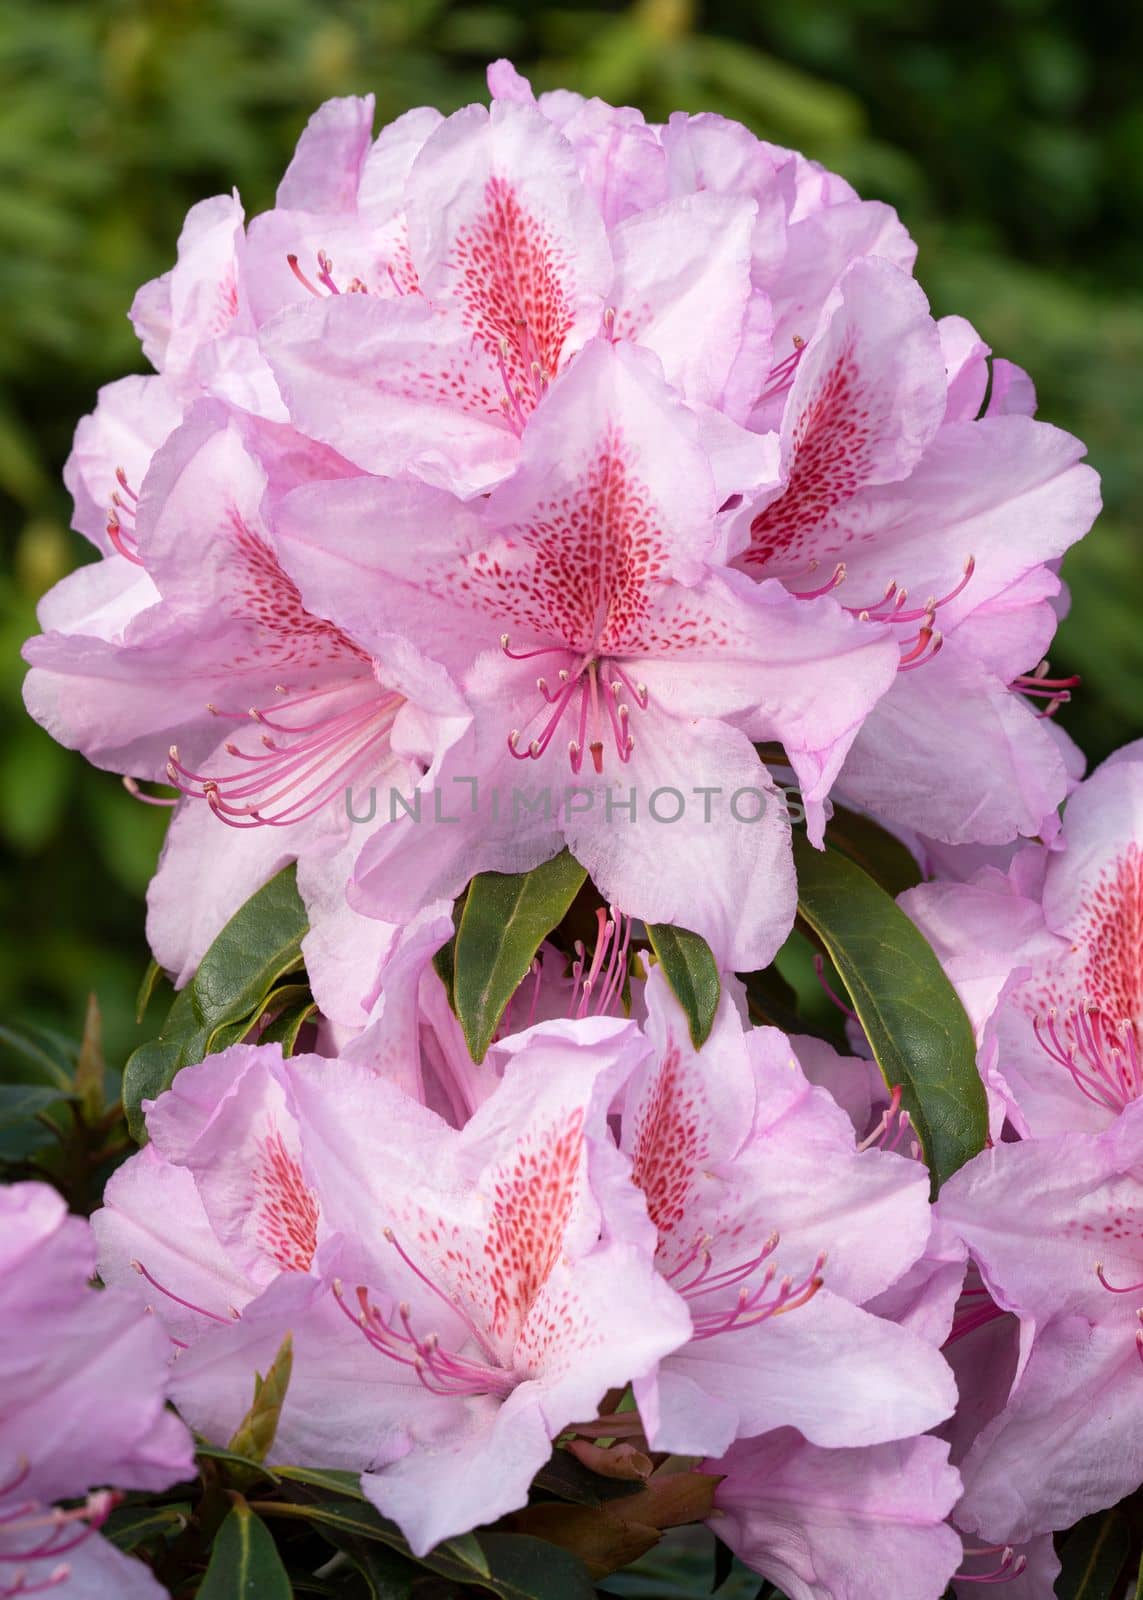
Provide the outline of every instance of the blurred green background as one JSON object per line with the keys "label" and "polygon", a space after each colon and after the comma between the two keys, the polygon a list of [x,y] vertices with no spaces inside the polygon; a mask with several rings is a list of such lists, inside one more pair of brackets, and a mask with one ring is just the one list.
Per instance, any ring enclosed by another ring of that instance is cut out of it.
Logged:
{"label": "blurred green background", "polygon": [[142,901],[166,815],[130,801],[112,777],[89,770],[22,718],[18,651],[40,592],[83,557],[59,477],[73,428],[103,382],[143,366],[125,315],[136,285],[169,266],[184,211],[199,197],[238,186],[249,215],[266,207],[306,116],[326,96],[374,90],[381,122],[424,101],[449,110],[483,95],[483,64],[506,53],[543,88],[561,84],[663,117],[674,108],[722,111],[774,141],[799,147],[898,208],[922,247],[917,271],[937,310],[967,314],[996,350],[1031,369],[1045,416],[1083,436],[1105,481],[1105,518],[1065,567],[1075,600],[1052,665],[1086,680],[1065,720],[1093,761],[1143,731],[1143,470],[1135,444],[1143,419],[1143,298],[1138,271],[1143,195],[1143,104],[1132,81],[1143,50],[1143,8],[1112,0],[777,0],[644,0],[639,5],[453,4],[438,0],[5,0],[0,19],[0,489],[4,558],[0,572],[0,698],[6,725],[0,764],[0,842],[5,856],[0,904],[7,936],[0,972],[0,1018],[36,1017],[78,1034],[88,990],[100,993],[110,1062],[136,1042],[132,998],[146,962]]}

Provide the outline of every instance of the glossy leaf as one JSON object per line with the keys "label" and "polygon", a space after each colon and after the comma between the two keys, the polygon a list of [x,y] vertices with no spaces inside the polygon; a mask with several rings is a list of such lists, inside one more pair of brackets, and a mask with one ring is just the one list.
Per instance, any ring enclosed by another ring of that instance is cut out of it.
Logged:
{"label": "glossy leaf", "polygon": [[923,1148],[935,1188],[982,1148],[987,1136],[987,1104],[977,1067],[973,1032],[962,1004],[930,946],[889,895],[855,863],[835,850],[817,851],[803,838],[795,838],[800,915],[834,962],[888,1085],[903,1087],[903,1102]]}
{"label": "glossy leaf", "polygon": [[303,1027],[317,1015],[317,1006],[307,985],[282,985],[273,991],[267,1002],[265,1010],[274,1012],[272,1020],[264,1026],[258,1036],[260,1044],[279,1043],[286,1058],[296,1052],[300,1033]]}
{"label": "glossy leaf", "polygon": [[76,1044],[52,1030],[33,1024],[22,1023],[18,1027],[0,1023],[0,1080],[6,1083],[33,1083],[54,1085],[66,1096],[72,1091],[77,1054]]}
{"label": "glossy leaf", "polygon": [[0,1084],[0,1128],[12,1127],[34,1119],[38,1114],[67,1097],[47,1085],[18,1083],[20,1084]]}
{"label": "glossy leaf", "polygon": [[1055,1585],[1056,1600],[1110,1600],[1122,1594],[1124,1571],[1130,1550],[1131,1532],[1127,1517],[1117,1507],[1082,1519],[1067,1535],[1059,1549],[1061,1569]]}
{"label": "glossy leaf", "polygon": [[305,1520],[334,1536],[340,1547],[342,1539],[379,1541],[439,1576],[458,1583],[478,1585],[501,1600],[593,1600],[594,1591],[584,1565],[570,1553],[527,1535],[491,1533],[470,1534],[442,1543],[421,1558],[414,1558],[398,1528],[367,1503],[340,1501],[304,1503],[259,1502],[257,1508],[265,1514]]}
{"label": "glossy leaf", "polygon": [[229,1442],[228,1450],[259,1464],[260,1468],[272,1446],[292,1372],[293,1350],[291,1333],[287,1331],[265,1378],[255,1372],[254,1383],[254,1397],[250,1408]]}
{"label": "glossy leaf", "polygon": [[141,1025],[157,988],[163,979],[163,972],[158,962],[152,957],[141,980],[136,996],[135,1009],[135,1019],[137,1024]]}
{"label": "glossy leaf", "polygon": [[175,1504],[141,1504],[121,1506],[113,1511],[101,1530],[102,1534],[120,1549],[128,1551],[152,1540],[169,1538],[181,1532],[191,1519],[192,1507],[188,1501]]}
{"label": "glossy leaf", "polygon": [[307,927],[305,910],[297,891],[294,867],[290,865],[259,890],[223,928],[203,958],[195,977],[177,994],[158,1037],[139,1047],[129,1058],[124,1076],[123,1097],[130,1132],[140,1142],[146,1137],[140,1104],[167,1089],[180,1069],[241,1038],[252,1020],[264,1009],[276,982],[301,966],[300,943]]}
{"label": "glossy leaf", "polygon": [[215,1462],[221,1467],[233,1472],[235,1477],[246,1479],[258,1475],[274,1483],[278,1483],[278,1473],[276,1468],[272,1469],[264,1463],[220,1446],[215,1446],[198,1439],[196,1443],[196,1456],[201,1459]]}
{"label": "glossy leaf", "polygon": [[453,961],[453,1004],[474,1062],[483,1060],[510,999],[526,976],[542,941],[560,923],[586,878],[586,870],[566,850],[528,873],[513,875],[482,873],[470,883],[456,937]]}
{"label": "glossy leaf", "polygon": [[323,1490],[337,1498],[353,1498],[365,1502],[365,1496],[360,1487],[360,1473],[331,1469],[319,1469],[291,1465],[274,1467],[275,1475],[280,1479]]}
{"label": "glossy leaf", "polygon": [[720,998],[720,981],[716,962],[710,948],[700,936],[683,928],[662,924],[647,924],[647,931],[654,953],[672,990],[686,1014],[691,1039],[696,1049],[701,1048],[710,1034]]}
{"label": "glossy leaf", "polygon": [[923,874],[911,851],[895,836],[868,817],[836,805],[825,832],[826,843],[845,854],[894,897],[921,882]]}
{"label": "glossy leaf", "polygon": [[197,1600],[292,1600],[292,1590],[289,1577],[270,1532],[244,1501],[238,1499],[222,1525],[212,1547],[210,1562],[197,1594]]}

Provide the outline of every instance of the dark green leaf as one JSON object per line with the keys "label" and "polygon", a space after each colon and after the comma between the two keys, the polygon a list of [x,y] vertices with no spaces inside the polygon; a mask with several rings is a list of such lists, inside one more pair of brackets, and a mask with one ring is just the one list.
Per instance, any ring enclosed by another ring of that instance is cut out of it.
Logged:
{"label": "dark green leaf", "polygon": [[156,989],[163,977],[162,969],[156,960],[152,957],[141,981],[136,998],[135,1021],[141,1025]]}
{"label": "dark green leaf", "polygon": [[364,1502],[366,1497],[360,1487],[360,1473],[330,1469],[305,1468],[297,1466],[281,1466],[274,1469],[277,1478],[327,1491],[331,1495],[338,1498],[354,1498]]}
{"label": "dark green leaf", "polygon": [[259,1462],[248,1456],[241,1455],[231,1450],[196,1440],[196,1457],[218,1463],[225,1468],[233,1468],[239,1476],[257,1475],[276,1483],[278,1479],[277,1469],[272,1469],[263,1462]]}
{"label": "dark green leaf", "polygon": [[140,1104],[167,1089],[181,1068],[238,1039],[264,1007],[277,981],[300,966],[300,942],[306,930],[305,910],[297,891],[293,865],[283,870],[252,897],[223,928],[203,958],[194,979],[177,994],[159,1036],[138,1048],[129,1059],[124,1075],[123,1098],[129,1129],[138,1141],[146,1137]]}
{"label": "dark green leaf", "polygon": [[1055,1593],[1059,1600],[1111,1600],[1123,1590],[1121,1580],[1130,1549],[1131,1535],[1128,1519],[1117,1507],[1082,1519],[1066,1536],[1059,1551],[1061,1571],[1056,1581]]}
{"label": "dark green leaf", "polygon": [[701,1048],[710,1034],[720,998],[720,982],[717,966],[710,948],[702,938],[686,929],[664,924],[648,924],[647,931],[653,950],[672,990],[686,1014],[691,1039],[696,1049]]}
{"label": "dark green leaf", "polygon": [[214,1542],[208,1567],[198,1591],[197,1600],[292,1600],[292,1590],[289,1578],[270,1532],[242,1500],[238,1500],[224,1521]]}
{"label": "dark green leaf", "polygon": [[[280,1043],[284,1056],[290,1056],[295,1052],[299,1035],[303,1026],[317,1014],[317,1007],[307,985],[284,985],[273,991],[266,1009],[274,1008],[275,1014],[272,1021],[263,1028],[259,1035],[259,1043]],[[284,995],[292,996],[283,1004]]]}
{"label": "dark green leaf", "polygon": [[888,1085],[902,1087],[904,1103],[926,1156],[935,1188],[983,1147],[987,1136],[987,1104],[977,1068],[973,1031],[960,1001],[928,943],[887,893],[856,864],[835,850],[817,851],[803,838],[795,836],[794,847],[798,877],[800,914],[834,962]]}
{"label": "dark green leaf", "polygon": [[508,1003],[527,974],[542,941],[561,921],[586,878],[586,871],[566,850],[530,872],[514,875],[483,873],[470,883],[455,942],[453,990],[455,1008],[474,1062],[483,1060]]}
{"label": "dark green leaf", "polygon": [[344,1552],[364,1581],[371,1600],[409,1600],[418,1581],[424,1578],[424,1570],[412,1559],[380,1543],[344,1537],[332,1529],[325,1529],[324,1535],[334,1547]]}
{"label": "dark green leaf", "polygon": [[119,1548],[127,1552],[153,1539],[170,1537],[182,1531],[189,1521],[192,1509],[190,1503],[153,1505],[149,1504],[125,1505],[114,1510],[101,1529],[103,1535]]}
{"label": "dark green leaf", "polygon": [[25,1023],[16,1028],[0,1024],[0,1078],[7,1083],[28,1083],[55,1084],[66,1096],[71,1093],[78,1050],[77,1045],[52,1030]]}
{"label": "dark green leaf", "polygon": [[259,1464],[259,1471],[273,1443],[292,1371],[293,1350],[291,1333],[287,1331],[265,1378],[256,1372],[254,1382],[254,1397],[250,1408],[229,1442],[228,1451]]}
{"label": "dark green leaf", "polygon": [[450,1005],[455,1011],[454,985],[455,934],[432,957],[433,966],[444,987]]}
{"label": "dark green leaf", "polygon": [[869,818],[835,804],[832,816],[826,828],[826,843],[845,854],[894,897],[921,882],[923,875],[913,855],[900,840]]}
{"label": "dark green leaf", "polygon": [[[438,1545],[418,1561],[420,1565],[439,1576],[455,1582],[480,1585],[502,1600],[592,1600],[594,1590],[584,1565],[571,1554],[529,1535],[483,1533],[465,1535]],[[399,1529],[366,1503],[329,1501],[318,1503],[259,1502],[258,1509],[265,1514],[304,1519],[336,1540],[351,1539],[380,1542],[409,1559],[414,1559]]]}
{"label": "dark green leaf", "polygon": [[0,1084],[0,1128],[7,1128],[32,1120],[39,1113],[69,1097],[46,1085],[22,1084]]}

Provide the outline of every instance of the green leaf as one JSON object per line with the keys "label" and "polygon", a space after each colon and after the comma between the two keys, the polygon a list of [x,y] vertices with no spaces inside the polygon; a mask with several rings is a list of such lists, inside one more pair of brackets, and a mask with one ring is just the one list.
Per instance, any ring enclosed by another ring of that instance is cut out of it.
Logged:
{"label": "green leaf", "polygon": [[7,1083],[27,1083],[54,1084],[66,1098],[71,1095],[78,1051],[75,1043],[49,1029],[22,1022],[19,1028],[0,1024],[0,1077]]}
{"label": "green leaf", "polygon": [[236,1476],[244,1479],[259,1475],[276,1484],[279,1480],[278,1470],[270,1468],[264,1463],[222,1447],[212,1445],[196,1438],[196,1457],[218,1463],[224,1467],[234,1470]]}
{"label": "green leaf", "polygon": [[424,1578],[424,1570],[413,1560],[382,1544],[344,1537],[331,1529],[325,1529],[324,1537],[347,1556],[364,1581],[371,1600],[410,1600],[418,1583]]}
{"label": "green leaf", "polygon": [[292,1590],[289,1578],[270,1532],[240,1497],[223,1523],[213,1545],[210,1562],[197,1594],[197,1600],[292,1600]]}
{"label": "green leaf", "polygon": [[710,948],[702,938],[686,929],[664,924],[647,924],[647,931],[654,953],[672,990],[686,1014],[692,1042],[697,1050],[706,1042],[712,1028],[720,997],[720,981],[716,962]]}
{"label": "green leaf", "polygon": [[888,1085],[903,1087],[903,1101],[926,1156],[935,1189],[984,1146],[987,1135],[987,1103],[977,1068],[973,1031],[960,1001],[930,946],[892,898],[852,861],[835,850],[816,851],[804,837],[794,839],[801,916],[834,962]]}
{"label": "green leaf", "polygon": [[586,879],[586,871],[566,850],[530,872],[514,875],[482,873],[471,881],[455,940],[453,990],[455,1008],[474,1062],[483,1060],[508,1003],[527,974],[541,943],[563,918]]}
{"label": "green leaf", "polygon": [[58,1090],[39,1084],[0,1084],[0,1128],[8,1128],[33,1120],[41,1112],[65,1098]]}
{"label": "green leaf", "polygon": [[292,1371],[292,1334],[287,1331],[265,1378],[255,1372],[253,1403],[228,1444],[228,1450],[261,1465],[265,1460],[274,1439]]}
{"label": "green leaf", "polygon": [[827,846],[832,846],[850,858],[894,898],[921,882],[923,875],[913,855],[900,840],[869,818],[835,804],[825,835]]}
{"label": "green leaf", "polygon": [[298,1466],[276,1466],[274,1470],[277,1478],[325,1490],[336,1497],[350,1497],[364,1502],[366,1498],[360,1487],[360,1473],[330,1469],[305,1468]]}
{"label": "green leaf", "polygon": [[292,992],[297,987],[303,996],[283,1005],[276,1013],[272,1021],[264,1027],[259,1035],[259,1042],[264,1044],[277,1042],[281,1045],[284,1058],[295,1054],[301,1028],[317,1014],[317,1006],[307,986],[283,986],[270,997],[275,1008],[280,1004],[280,997],[288,991]]}
{"label": "green leaf", "polygon": [[1059,1600],[1110,1600],[1122,1592],[1121,1578],[1129,1555],[1131,1536],[1128,1519],[1118,1507],[1084,1518],[1070,1531],[1059,1550],[1061,1571],[1056,1581],[1055,1593]]}
{"label": "green leaf", "polygon": [[[465,1535],[438,1545],[418,1561],[421,1566],[443,1578],[482,1587],[502,1600],[594,1600],[593,1586],[584,1565],[572,1554],[530,1535],[485,1533]],[[340,1548],[343,1538],[380,1542],[409,1559],[414,1559],[399,1529],[366,1503],[333,1501],[309,1504],[266,1501],[256,1506],[262,1514],[304,1519],[328,1534]]]}
{"label": "green leaf", "polygon": [[158,962],[152,957],[141,981],[136,998],[135,1020],[137,1025],[141,1026],[155,991],[163,977],[163,972]]}
{"label": "green leaf", "polygon": [[101,1533],[121,1550],[129,1551],[152,1539],[172,1537],[182,1531],[191,1519],[192,1507],[188,1501],[175,1504],[154,1505],[150,1504],[126,1505],[115,1509],[102,1527]]}
{"label": "green leaf", "polygon": [[130,1133],[141,1143],[146,1136],[140,1104],[167,1089],[180,1069],[241,1038],[253,1019],[265,1008],[275,983],[301,965],[300,944],[307,928],[305,910],[296,888],[295,869],[291,864],[258,891],[223,928],[202,959],[194,979],[177,994],[158,1037],[139,1047],[128,1060],[124,1075],[123,1098]]}

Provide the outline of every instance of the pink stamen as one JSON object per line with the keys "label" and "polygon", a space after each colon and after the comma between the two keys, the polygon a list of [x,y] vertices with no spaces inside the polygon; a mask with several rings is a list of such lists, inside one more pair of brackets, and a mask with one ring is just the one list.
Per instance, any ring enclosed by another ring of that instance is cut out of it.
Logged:
{"label": "pink stamen", "polygon": [[813,960],[813,965],[818,982],[829,999],[840,1012],[855,1023],[858,1019],[855,1010],[839,997],[830,985],[825,976],[824,967],[824,960],[820,953],[815,953]]}
{"label": "pink stamen", "polygon": [[[183,1298],[166,1287],[136,1258],[130,1262],[132,1268],[152,1286],[169,1300],[195,1313],[220,1323],[227,1324],[231,1319],[202,1307]],[[237,1318],[239,1314],[232,1309],[232,1318]]]}
{"label": "pink stamen", "polygon": [[838,563],[828,581],[817,588],[807,591],[789,590],[793,597],[802,600],[809,600],[819,598],[837,588],[846,580],[846,568],[845,563]]}
{"label": "pink stamen", "polygon": [[975,570],[975,556],[970,556],[965,563],[962,579],[942,597],[930,597],[923,606],[909,611],[902,609],[908,590],[898,588],[896,581],[890,582],[882,599],[869,607],[846,608],[863,620],[878,622],[886,621],[903,623],[914,622],[930,623],[933,616],[940,608],[947,605],[961,594],[971,580]]}
{"label": "pink stamen", "polygon": [[1090,1002],[1084,1002],[1059,1016],[1055,1007],[1050,1007],[1045,1015],[1033,1017],[1033,1031],[1039,1043],[1051,1059],[1063,1066],[1085,1097],[1118,1115],[1129,1103],[1143,1096],[1143,1064],[1136,1028],[1130,1020],[1112,1021]]}
{"label": "pink stamen", "polygon": [[[261,726],[297,742],[287,745],[263,735],[261,752],[241,751],[233,742],[226,745],[226,754],[245,764],[245,770],[229,776],[194,771],[180,760],[177,746],[171,746],[167,771],[170,782],[191,798],[204,799],[221,820],[235,827],[284,826],[314,815],[365,767],[387,758],[389,733],[404,702],[399,695],[380,689],[371,677],[351,682],[344,681],[282,703],[273,713],[253,707],[247,715]],[[281,721],[276,712],[313,704],[335,694],[354,694],[355,703],[340,711],[298,725]],[[235,716],[210,707],[217,715]]]}
{"label": "pink stamen", "polygon": [[[779,1234],[772,1233],[754,1257],[714,1272],[710,1236],[700,1235],[688,1253],[665,1275],[679,1293],[692,1304],[692,1339],[701,1340],[753,1326],[804,1306],[818,1292],[824,1281],[821,1274],[826,1258],[824,1252],[818,1256],[809,1274],[798,1285],[788,1276],[781,1279],[775,1293],[769,1293],[777,1274],[776,1264],[770,1259],[779,1244]],[[694,1304],[713,1294],[724,1292],[737,1284],[741,1286],[732,1306],[713,1310],[694,1309]],[[697,1261],[701,1262],[698,1272],[682,1283],[676,1282]],[[760,1268],[762,1273],[752,1289],[745,1282]]]}
{"label": "pink stamen", "polygon": [[768,378],[768,384],[758,398],[759,404],[784,394],[792,385],[805,348],[805,340],[795,334],[793,338],[794,349],[790,354],[771,369]]}
{"label": "pink stamen", "polygon": [[1095,1272],[1103,1288],[1114,1294],[1134,1294],[1143,1290],[1143,1280],[1129,1285],[1117,1286],[1108,1281],[1104,1273],[1102,1260],[1095,1263]]}
{"label": "pink stamen", "polygon": [[987,1583],[1011,1582],[1025,1571],[1028,1557],[1024,1554],[1017,1556],[1012,1546],[992,1545],[978,1548],[964,1547],[963,1552],[965,1559],[1000,1556],[999,1564],[989,1571],[979,1574],[969,1574],[959,1570],[956,1576],[956,1582]]}
{"label": "pink stamen", "polygon": [[319,290],[306,276],[300,268],[297,255],[291,253],[286,256],[287,263],[292,273],[302,286],[312,295],[317,298],[324,298]]}
{"label": "pink stamen", "polygon": [[536,687],[542,702],[528,722],[542,714],[545,707],[553,708],[541,732],[521,748],[522,735],[527,726],[511,729],[506,739],[510,753],[518,760],[540,759],[549,748],[578,690],[580,694],[576,734],[568,743],[569,762],[574,775],[582,770],[585,753],[590,753],[595,773],[603,773],[605,745],[604,730],[609,729],[619,762],[627,764],[636,744],[630,730],[630,708],[620,696],[625,688],[641,711],[648,708],[650,701],[646,686],[633,683],[617,662],[579,653],[566,646],[546,646],[535,650],[520,652],[511,650],[507,633],[500,637],[501,650],[509,659],[521,661],[558,653],[570,664],[558,671],[558,688],[552,689],[545,678],[537,678]]}
{"label": "pink stamen", "polygon": [[401,1302],[396,1309],[402,1331],[398,1331],[370,1300],[365,1286],[356,1288],[357,1314],[346,1304],[340,1282],[335,1281],[332,1290],[337,1304],[375,1349],[397,1364],[411,1368],[424,1388],[435,1395],[451,1396],[492,1394],[504,1399],[516,1388],[517,1379],[494,1361],[481,1334],[465,1311],[428,1279],[406,1254],[388,1228],[384,1234],[416,1276],[462,1320],[490,1359],[479,1363],[440,1347],[439,1337],[434,1331],[422,1338],[414,1331],[409,1304]]}
{"label": "pink stamen", "polygon": [[[902,1086],[898,1084],[892,1088],[890,1101],[876,1125],[856,1147],[860,1153],[876,1145],[882,1148],[893,1149],[901,1138],[903,1129],[898,1123],[898,1119],[907,1125],[908,1113],[901,1110]],[[888,1146],[885,1142],[892,1130],[892,1141]]]}
{"label": "pink stamen", "polygon": [[142,803],[163,807],[172,807],[178,804],[178,798],[155,796],[149,795],[142,790],[136,780],[129,776],[124,776],[121,780],[123,787],[132,798]]}

